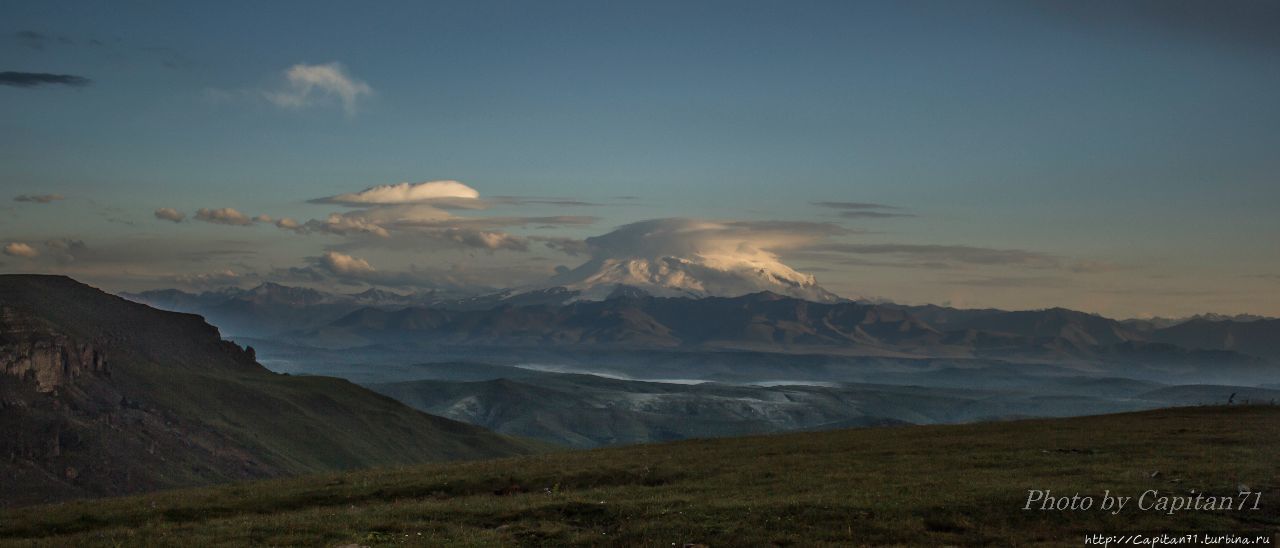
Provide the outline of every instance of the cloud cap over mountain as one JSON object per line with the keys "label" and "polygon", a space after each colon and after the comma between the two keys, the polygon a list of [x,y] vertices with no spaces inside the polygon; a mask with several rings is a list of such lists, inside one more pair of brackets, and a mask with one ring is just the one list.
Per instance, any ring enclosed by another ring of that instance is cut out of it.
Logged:
{"label": "cloud cap over mountain", "polygon": [[463,183],[451,180],[439,180],[414,183],[406,182],[373,186],[359,192],[343,194],[312,200],[316,203],[326,203],[363,206],[370,205],[388,205],[409,204],[451,199],[472,200],[478,199],[480,195],[478,191]]}
{"label": "cloud cap over mountain", "polygon": [[585,247],[591,259],[582,265],[554,276],[549,284],[582,291],[584,298],[604,298],[619,285],[633,286],[659,296],[735,296],[762,291],[771,291],[810,300],[829,301],[838,298],[818,285],[815,277],[797,271],[782,263],[772,250],[782,247],[804,245],[843,233],[845,229],[826,223],[764,221],[720,221],[682,218],[651,219],[625,225],[609,233],[585,239]]}

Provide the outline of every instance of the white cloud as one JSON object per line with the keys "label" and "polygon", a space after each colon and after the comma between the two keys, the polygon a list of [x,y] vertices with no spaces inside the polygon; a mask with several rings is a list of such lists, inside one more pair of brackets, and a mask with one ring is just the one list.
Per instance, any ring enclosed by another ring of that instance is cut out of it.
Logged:
{"label": "white cloud", "polygon": [[[472,248],[490,252],[502,250],[526,252],[531,238],[502,231],[507,227],[535,227],[541,229],[592,224],[599,219],[591,216],[502,216],[456,215],[449,210],[461,209],[478,210],[490,205],[475,189],[458,181],[438,180],[418,183],[404,183],[373,186],[361,191],[314,199],[312,203],[338,204],[362,209],[331,213],[324,219],[312,219],[300,225],[289,226],[277,224],[280,228],[302,233],[324,233],[356,238],[359,245],[376,245],[380,247],[425,249],[433,243],[455,248]],[[512,199],[500,199],[500,203],[511,205],[525,203]],[[573,201],[574,205],[585,203]]]}
{"label": "white cloud", "polygon": [[34,248],[26,243],[18,242],[11,242],[4,246],[3,251],[4,254],[10,256],[30,259],[39,255],[39,252]]}
{"label": "white cloud", "polygon": [[391,233],[383,227],[358,216],[350,216],[332,212],[325,220],[309,220],[303,226],[295,230],[306,232],[318,232],[344,236],[369,234],[383,238],[389,237]]}
{"label": "white cloud", "polygon": [[758,221],[721,221],[675,218],[642,221],[625,225],[607,234],[586,239],[588,251],[594,256],[658,258],[668,256],[739,256],[767,254],[772,257],[774,251],[808,245],[828,237],[848,233],[845,229],[826,223]]}
{"label": "white cloud", "polygon": [[232,208],[220,208],[214,209],[206,208],[202,208],[197,211],[195,219],[211,223],[218,224],[238,226],[246,226],[251,225],[255,222],[250,217]]}
{"label": "white cloud", "polygon": [[195,288],[205,288],[222,287],[230,285],[236,285],[242,282],[243,278],[239,273],[229,269],[206,273],[182,274],[174,276],[172,280],[176,283]]}
{"label": "white cloud", "polygon": [[347,205],[390,205],[419,203],[450,199],[467,200],[477,200],[480,195],[478,191],[458,181],[446,180],[415,183],[403,183],[373,186],[359,192],[339,195],[313,200],[318,203],[331,203]]}
{"label": "white cloud", "polygon": [[371,273],[375,270],[366,260],[333,251],[329,251],[319,258],[318,264],[333,274],[340,276],[357,276]]}
{"label": "white cloud", "polygon": [[354,115],[360,98],[374,94],[373,90],[368,84],[349,75],[339,62],[317,65],[297,64],[284,71],[289,87],[283,90],[265,92],[265,97],[274,104],[286,108],[301,108],[317,104],[318,96],[339,99],[347,115]]}
{"label": "white cloud", "polygon": [[528,243],[525,238],[498,231],[488,231],[463,228],[450,228],[428,233],[466,247],[473,247],[490,250],[528,251]]}
{"label": "white cloud", "polygon": [[154,215],[157,219],[169,221],[177,223],[183,221],[186,217],[185,213],[179,211],[173,208],[166,208],[159,208],[154,211]]}
{"label": "white cloud", "polygon": [[275,270],[270,277],[277,279],[315,282],[336,281],[343,284],[354,285],[375,285],[387,287],[422,289],[434,289],[444,287],[456,288],[471,287],[471,283],[459,277],[458,273],[447,270],[438,270],[426,271],[411,265],[407,271],[383,271],[375,269],[367,260],[335,251],[328,251],[321,256],[308,258],[306,266]]}

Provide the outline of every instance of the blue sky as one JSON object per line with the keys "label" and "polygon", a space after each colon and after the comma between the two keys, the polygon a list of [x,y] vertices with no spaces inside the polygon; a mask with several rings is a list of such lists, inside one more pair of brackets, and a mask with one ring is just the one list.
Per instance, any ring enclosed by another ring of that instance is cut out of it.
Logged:
{"label": "blue sky", "polygon": [[[1280,314],[1280,180],[1280,10],[1273,2],[553,2],[355,3],[11,2],[0,3],[0,72],[80,76],[89,84],[0,85],[0,184],[5,192],[0,243],[29,245],[0,257],[0,271],[64,272],[111,289],[279,281],[344,286],[370,282],[333,273],[297,280],[328,251],[359,259],[384,272],[416,272],[398,290],[421,289],[447,277],[453,285],[494,286],[528,284],[584,260],[543,244],[603,234],[627,223],[658,218],[829,223],[845,230],[836,236],[808,226],[809,244],[766,250],[841,295],[1007,308],[1066,306],[1119,316],[1184,314],[1205,311]],[[459,180],[487,199],[484,209],[453,209],[448,230],[370,242],[366,237],[200,222],[196,210],[224,208],[304,222],[353,209],[307,202],[385,183]],[[338,67],[346,83],[368,86],[348,104],[322,86],[305,93],[287,75],[298,67]],[[459,242],[462,229],[510,236],[527,244],[495,249]],[[823,208],[814,202],[852,202],[890,206],[872,209]],[[156,219],[156,208],[173,208],[187,215],[181,224]],[[9,200],[24,196],[59,195],[49,202]]]}

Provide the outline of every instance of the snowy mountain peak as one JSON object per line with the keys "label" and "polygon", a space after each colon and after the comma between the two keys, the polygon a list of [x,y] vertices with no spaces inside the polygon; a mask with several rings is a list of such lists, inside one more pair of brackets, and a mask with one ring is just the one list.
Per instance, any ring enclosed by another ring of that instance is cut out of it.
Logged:
{"label": "snowy mountain peak", "polygon": [[654,259],[594,259],[574,269],[554,277],[548,284],[579,292],[578,298],[588,300],[605,300],[621,285],[650,295],[662,297],[700,297],[717,296],[732,297],[765,291],[824,303],[841,299],[819,286],[813,276],[800,273],[780,263],[766,264],[739,261],[734,262],[697,256],[687,258],[667,256]]}
{"label": "snowy mountain peak", "polygon": [[791,247],[810,241],[815,225],[791,223],[741,223],[672,218],[644,221],[622,226],[612,232],[584,240],[591,259],[576,268],[563,271],[542,287],[561,286],[579,293],[578,299],[605,300],[619,285],[635,288],[654,296],[733,297],[764,291],[819,302],[837,301],[841,299],[819,286],[813,276],[799,272],[781,262],[772,249]]}

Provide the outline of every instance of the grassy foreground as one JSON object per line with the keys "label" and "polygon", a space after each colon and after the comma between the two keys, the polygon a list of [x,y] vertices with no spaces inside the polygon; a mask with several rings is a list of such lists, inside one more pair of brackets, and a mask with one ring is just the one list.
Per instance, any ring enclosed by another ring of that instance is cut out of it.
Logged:
{"label": "grassy foreground", "polygon": [[[1055,544],[1081,546],[1084,533],[1127,531],[1276,531],[1280,524],[1280,406],[1186,408],[1107,416],[950,426],[898,427],[681,442],[484,461],[321,475],[17,509],[0,513],[0,546],[144,545],[496,545],[501,544],[682,546],[687,543],[721,546],[908,544]],[[1143,491],[1234,495],[1241,483],[1263,493],[1258,511],[1184,511],[1174,515],[1132,508]],[[1102,496],[1104,490],[1135,498],[1119,516],[1099,511],[1023,511],[1028,489],[1051,489],[1053,494]]]}

